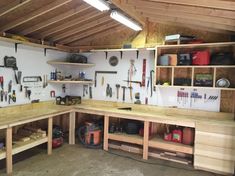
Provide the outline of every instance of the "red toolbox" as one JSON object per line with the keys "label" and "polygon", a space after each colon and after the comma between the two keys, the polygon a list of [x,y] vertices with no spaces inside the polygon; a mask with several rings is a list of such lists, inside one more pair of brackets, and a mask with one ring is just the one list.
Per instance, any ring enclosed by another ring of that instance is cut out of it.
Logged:
{"label": "red toolbox", "polygon": [[210,52],[207,50],[203,51],[198,51],[193,53],[192,56],[192,61],[193,65],[209,65],[210,63]]}

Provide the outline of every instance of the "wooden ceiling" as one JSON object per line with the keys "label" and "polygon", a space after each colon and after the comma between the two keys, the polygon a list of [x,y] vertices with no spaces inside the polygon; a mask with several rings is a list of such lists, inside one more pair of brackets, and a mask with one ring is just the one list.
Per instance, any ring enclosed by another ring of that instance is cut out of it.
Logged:
{"label": "wooden ceiling", "polygon": [[[99,40],[104,37],[113,34],[117,35],[124,30],[131,31],[131,30],[119,23],[113,20],[109,17],[109,12],[101,12],[90,6],[81,0],[8,0],[0,0],[0,32],[4,32],[24,36],[35,39],[43,40],[73,47],[77,46],[81,43],[95,41]],[[146,25],[146,21],[157,23],[168,24],[175,26],[180,26],[214,32],[230,34],[235,34],[235,0],[212,0],[199,0],[195,1],[187,0],[109,0],[115,7],[120,9],[144,26]],[[128,32],[132,35],[133,35],[133,32]]]}

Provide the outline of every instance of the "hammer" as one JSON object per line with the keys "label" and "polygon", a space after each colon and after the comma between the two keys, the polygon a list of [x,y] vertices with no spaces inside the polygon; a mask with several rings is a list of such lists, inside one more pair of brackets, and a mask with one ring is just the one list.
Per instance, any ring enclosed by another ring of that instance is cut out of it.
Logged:
{"label": "hammer", "polygon": [[117,97],[118,100],[119,98],[119,94],[120,84],[116,84]]}
{"label": "hammer", "polygon": [[125,90],[127,87],[126,86],[122,86],[123,92],[123,103],[125,100]]}

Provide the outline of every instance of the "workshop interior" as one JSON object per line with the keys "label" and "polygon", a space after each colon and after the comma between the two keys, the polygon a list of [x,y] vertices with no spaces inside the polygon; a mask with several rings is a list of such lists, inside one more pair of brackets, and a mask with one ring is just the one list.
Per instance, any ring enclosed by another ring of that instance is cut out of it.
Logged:
{"label": "workshop interior", "polygon": [[[121,175],[151,176],[156,175],[173,175],[178,172],[182,175],[235,175],[235,169],[235,2],[231,0],[199,0],[194,2],[182,0],[45,0],[38,1],[28,0],[1,0],[0,6],[0,175],[33,175],[39,173],[43,175],[108,175],[112,176]],[[58,162],[57,156],[68,156],[61,169],[52,169]],[[93,164],[105,169],[102,172],[96,169],[91,173],[89,164],[92,160]],[[81,167],[73,167],[69,161],[84,163]],[[101,158],[95,158],[97,152],[104,157],[107,163],[100,162]],[[74,157],[81,156],[76,159],[66,153],[74,153]],[[45,165],[41,158],[45,158],[49,164]],[[123,161],[115,164],[119,159]],[[27,163],[33,163],[26,167]]]}

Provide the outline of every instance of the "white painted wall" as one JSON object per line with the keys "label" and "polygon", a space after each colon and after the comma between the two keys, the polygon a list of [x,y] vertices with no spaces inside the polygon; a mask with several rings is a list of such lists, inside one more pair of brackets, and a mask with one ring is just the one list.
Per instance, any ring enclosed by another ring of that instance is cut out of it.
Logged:
{"label": "white painted wall", "polygon": [[[119,84],[122,86],[127,86],[127,83],[122,81],[127,79],[127,73],[130,66],[130,60],[133,59],[135,60],[135,65],[137,69],[137,73],[133,78],[133,80],[142,81],[142,69],[143,59],[146,58],[147,60],[147,67],[146,76],[149,77],[150,75],[150,70],[154,70],[154,52],[152,51],[142,50],[144,51],[140,51],[138,60],[136,57],[136,51],[127,51],[123,52],[123,57],[124,58],[120,59],[120,52],[108,52],[108,59],[106,60],[105,52],[97,52],[92,54],[88,56],[88,60],[90,63],[94,63],[97,65],[95,67],[83,69],[73,69],[73,73],[77,74],[81,71],[85,71],[88,78],[94,79],[95,71],[116,71],[119,73],[116,75],[109,75],[105,74],[97,76],[97,87],[92,86],[93,92],[93,99],[100,100],[111,101],[115,101],[122,102],[122,89],[120,89],[119,94],[119,100],[116,99],[116,89],[115,84]],[[179,108],[198,109],[212,111],[220,111],[220,90],[204,89],[197,89],[196,92],[203,97],[202,99],[195,100],[190,98],[182,100],[177,98],[177,91],[181,90],[178,88],[157,88],[152,97],[150,97],[150,88],[148,89],[145,87],[140,88],[138,84],[132,84],[133,88],[133,97],[136,92],[140,92],[142,105],[145,103],[145,98],[148,97],[148,104],[152,105],[165,106],[176,106]],[[71,85],[71,95],[78,95],[82,96],[82,85]],[[119,62],[117,66],[113,67],[109,65],[108,61],[110,56],[116,56],[119,58]],[[106,86],[108,83],[112,87],[113,93],[112,98],[106,96]],[[204,96],[205,93],[208,99],[209,96],[218,96],[219,98],[215,101],[208,101],[204,100]],[[131,102],[129,94],[129,90],[126,91],[126,103],[134,103],[134,98]],[[188,88],[182,91],[188,92],[189,96],[195,90]],[[101,80],[103,76],[105,80],[104,85],[105,86],[101,86]],[[88,99],[90,95],[86,95],[84,98]],[[147,79],[146,84],[147,86]]]}
{"label": "white painted wall", "polygon": [[[0,65],[4,65],[4,56],[12,56],[16,57],[17,61],[18,70],[22,71],[22,82],[24,86],[23,79],[24,76],[42,76],[46,74],[50,75],[50,72],[55,69],[53,66],[47,64],[47,60],[62,59],[68,55],[66,53],[52,50],[47,50],[47,54],[48,55],[44,56],[44,50],[40,48],[31,47],[23,45],[18,45],[18,50],[15,54],[15,48],[13,43],[0,42]],[[17,90],[16,91],[17,102],[10,105],[30,103],[34,99],[39,99],[42,101],[47,100],[51,100],[50,93],[51,90],[55,90],[56,95],[63,95],[61,90],[61,86],[55,85],[51,85],[49,84],[47,88],[42,89],[42,82],[37,84],[33,85],[32,91],[31,100],[25,98],[25,93],[23,88],[23,92],[19,92],[20,87],[16,84],[13,70],[9,68],[4,68],[0,67],[0,76],[4,76],[4,90],[7,91],[8,89],[8,84],[10,80],[13,80],[13,90]],[[0,107],[8,106],[8,102],[0,102]],[[37,89],[36,86],[41,86]]]}

